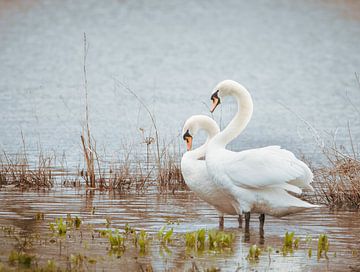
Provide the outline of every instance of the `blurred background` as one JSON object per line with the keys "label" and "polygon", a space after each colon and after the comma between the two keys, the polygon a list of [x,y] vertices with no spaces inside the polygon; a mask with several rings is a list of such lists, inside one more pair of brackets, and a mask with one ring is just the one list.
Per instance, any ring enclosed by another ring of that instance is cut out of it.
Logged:
{"label": "blurred background", "polygon": [[[360,104],[360,87],[356,75],[360,70],[360,2],[348,0],[310,1],[182,1],[178,0],[164,1],[45,1],[40,0],[18,1],[0,0],[0,149],[17,153],[22,147],[22,133],[29,151],[43,149],[66,154],[69,164],[76,164],[83,158],[80,137],[85,115],[84,68],[84,31],[87,38],[88,50],[86,63],[88,86],[90,126],[99,151],[114,153],[131,143],[142,143],[141,128],[145,129],[145,135],[153,135],[152,125],[148,114],[136,98],[123,87],[128,87],[142,99],[154,114],[161,139],[179,143],[181,152],[185,151],[180,134],[184,121],[193,114],[209,114],[210,96],[213,88],[221,80],[232,79],[241,83],[249,89],[254,99],[254,115],[247,129],[230,147],[236,150],[267,145],[280,145],[297,153],[303,153],[316,161],[320,160],[314,134],[304,120],[310,123],[322,137],[331,139],[334,132],[339,143],[348,144],[348,122],[354,139],[360,136],[359,112],[356,106]],[[229,98],[213,116],[224,128],[236,111],[236,103]]]}

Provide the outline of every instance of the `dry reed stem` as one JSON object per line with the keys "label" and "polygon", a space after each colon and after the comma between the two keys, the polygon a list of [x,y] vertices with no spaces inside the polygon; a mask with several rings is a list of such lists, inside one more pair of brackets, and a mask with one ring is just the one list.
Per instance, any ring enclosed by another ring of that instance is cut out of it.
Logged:
{"label": "dry reed stem", "polygon": [[51,168],[52,161],[52,157],[46,157],[41,153],[39,154],[38,165],[31,169],[25,154],[17,155],[14,160],[9,157],[4,151],[2,156],[0,158],[0,187],[5,186],[12,185],[18,188],[25,189],[34,189],[51,188],[54,183],[54,179]]}
{"label": "dry reed stem", "polygon": [[316,194],[321,203],[337,209],[360,209],[360,162],[356,157],[352,158],[347,155],[343,156],[337,151],[332,153],[328,156],[332,156],[332,165],[314,170],[315,174]]}
{"label": "dry reed stem", "polygon": [[88,94],[86,66],[86,62],[88,50],[88,46],[86,37],[86,33],[84,33],[84,49],[83,70],[84,80],[85,102],[85,114],[86,132],[87,136],[85,140],[84,132],[84,128],[81,136],[81,140],[83,148],[87,170],[83,176],[86,182],[86,185],[92,188],[96,188],[96,181],[94,161],[94,153],[96,154],[95,146],[92,145],[90,128],[89,123],[89,115],[88,98]]}

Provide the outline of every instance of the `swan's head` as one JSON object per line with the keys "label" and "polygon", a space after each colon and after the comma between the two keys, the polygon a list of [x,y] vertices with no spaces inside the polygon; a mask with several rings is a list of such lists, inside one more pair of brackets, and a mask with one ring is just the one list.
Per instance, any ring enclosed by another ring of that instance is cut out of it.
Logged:
{"label": "swan's head", "polygon": [[231,94],[234,90],[239,89],[240,86],[241,88],[241,85],[235,81],[231,80],[224,80],[217,84],[211,96],[212,104],[210,111],[213,112],[216,108],[221,102],[222,98]]}
{"label": "swan's head", "polygon": [[203,115],[195,115],[187,119],[183,127],[182,133],[184,141],[186,142],[188,152],[190,149],[191,151],[193,137],[201,130],[205,130],[208,135],[209,138],[211,138],[217,134],[220,130],[216,122],[211,118],[207,116]]}

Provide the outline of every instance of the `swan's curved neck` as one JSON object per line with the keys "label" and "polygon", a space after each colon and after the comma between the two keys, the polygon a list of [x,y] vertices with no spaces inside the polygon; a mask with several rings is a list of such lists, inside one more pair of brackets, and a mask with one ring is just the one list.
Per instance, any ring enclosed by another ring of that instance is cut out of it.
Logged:
{"label": "swan's curved neck", "polygon": [[236,138],[246,127],[250,120],[253,112],[253,104],[251,96],[247,90],[243,86],[238,86],[238,87],[229,91],[228,96],[234,96],[237,102],[238,106],[238,111],[234,117],[225,129],[216,136],[213,142],[222,147],[224,147],[230,142]]}
{"label": "swan's curved neck", "polygon": [[188,156],[194,159],[199,159],[205,156],[209,141],[216,135],[219,133],[219,129],[217,126],[199,119],[198,122],[200,127],[205,130],[208,136],[204,144],[197,148],[186,152],[187,156]]}
{"label": "swan's curved neck", "polygon": [[186,152],[187,156],[188,156],[194,159],[199,159],[205,156],[205,155],[210,138],[209,136],[204,144],[197,148]]}

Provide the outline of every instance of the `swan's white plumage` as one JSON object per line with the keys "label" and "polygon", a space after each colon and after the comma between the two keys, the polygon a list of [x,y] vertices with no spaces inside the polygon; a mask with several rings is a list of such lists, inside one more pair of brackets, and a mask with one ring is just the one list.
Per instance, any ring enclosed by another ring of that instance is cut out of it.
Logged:
{"label": "swan's white plumage", "polygon": [[301,200],[289,194],[288,191],[298,194],[302,193],[302,189],[312,189],[311,183],[313,178],[313,174],[306,164],[296,158],[293,153],[278,146],[271,146],[237,152],[230,151],[225,148],[227,144],[238,136],[246,127],[251,118],[253,110],[253,106],[251,97],[246,88],[234,81],[227,80],[218,84],[215,89],[214,94],[218,95],[219,100],[226,96],[234,96],[238,103],[238,112],[226,128],[210,140],[206,155],[206,164],[208,172],[213,181],[226,193],[228,199],[230,199],[238,205],[238,209],[244,212],[255,212],[264,213],[276,216],[281,216],[285,215],[316,206]]}
{"label": "swan's white plumage", "polygon": [[209,117],[201,115],[196,115],[191,117],[184,123],[183,134],[188,130],[193,137],[199,130],[205,130],[208,135],[208,139],[205,144],[196,149],[186,152],[183,156],[181,162],[181,170],[185,181],[188,187],[200,198],[214,207],[218,212],[221,217],[224,214],[236,215],[238,213],[233,204],[216,184],[212,181],[207,172],[205,160],[201,159],[204,157],[206,150],[208,141],[219,132],[219,128],[215,121]]}
{"label": "swan's white plumage", "polygon": [[226,155],[222,156],[220,163],[224,165],[224,173],[235,185],[243,187],[243,188],[256,189],[267,186],[280,185],[289,182],[299,180],[304,181],[308,178],[302,164],[292,153],[277,146],[271,146],[267,147],[236,152],[226,151]]}

